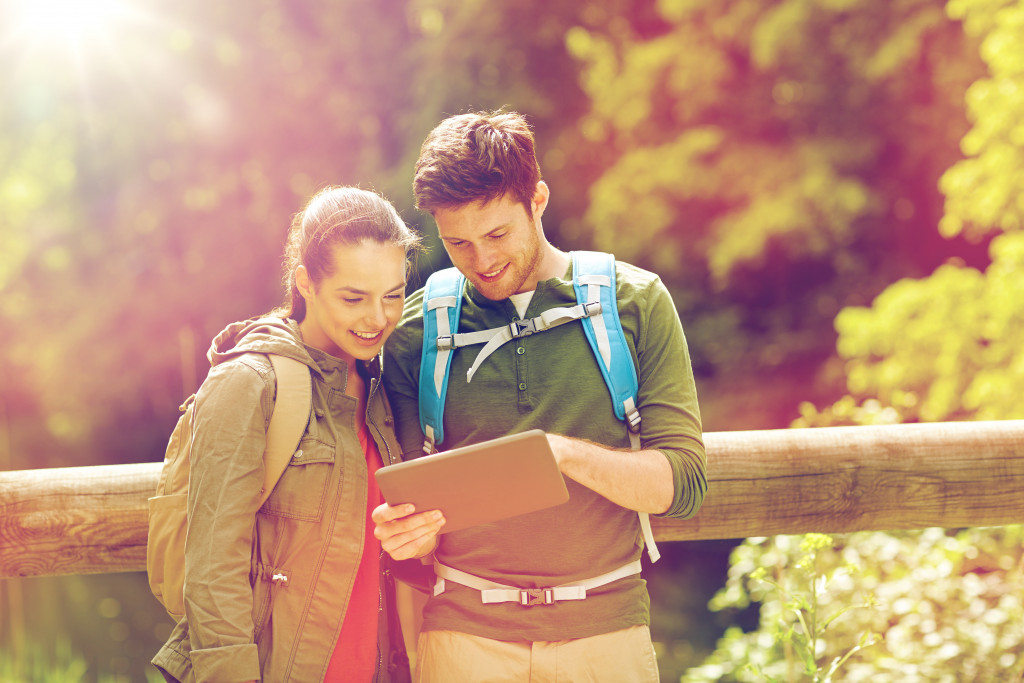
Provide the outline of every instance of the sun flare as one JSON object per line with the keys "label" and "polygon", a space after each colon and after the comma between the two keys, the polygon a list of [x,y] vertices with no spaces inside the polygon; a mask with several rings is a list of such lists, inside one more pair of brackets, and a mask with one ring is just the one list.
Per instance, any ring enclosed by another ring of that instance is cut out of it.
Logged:
{"label": "sun flare", "polygon": [[36,43],[51,43],[56,45],[77,46],[85,43],[109,38],[110,33],[126,15],[128,10],[123,0],[17,0],[14,4],[14,20],[11,27],[18,36],[25,40]]}

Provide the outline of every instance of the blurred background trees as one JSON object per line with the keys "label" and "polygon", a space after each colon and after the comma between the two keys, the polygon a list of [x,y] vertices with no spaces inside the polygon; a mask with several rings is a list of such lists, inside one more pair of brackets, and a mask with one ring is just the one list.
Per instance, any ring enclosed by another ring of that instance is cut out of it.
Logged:
{"label": "blurred background trees", "polygon": [[920,279],[903,279],[886,288],[869,307],[852,307],[841,312],[835,321],[838,355],[846,361],[847,395],[822,411],[804,404],[798,426],[977,419],[1020,419],[1024,412],[1016,393],[1024,376],[1024,360],[1020,341],[1024,332],[1024,288],[1020,274],[1024,259],[1024,111],[1024,3],[1007,0],[952,0],[946,7],[950,16],[963,22],[964,31],[976,41],[988,70],[966,89],[966,109],[972,125],[961,140],[962,156],[940,177],[945,212],[935,227],[944,235],[984,240],[995,235],[989,246],[989,265],[976,268],[956,259]]}
{"label": "blurred background trees", "polygon": [[[962,156],[956,145],[967,131],[964,90],[984,73],[977,28],[968,36],[930,0],[840,2],[743,0],[724,2],[489,3],[436,0],[369,2],[263,1],[255,5],[91,1],[57,29],[29,5],[61,10],[63,3],[6,3],[0,181],[3,253],[0,257],[0,354],[13,454],[35,451],[32,466],[152,460],[177,405],[203,379],[207,341],[223,323],[270,309],[278,300],[281,243],[290,216],[314,190],[327,183],[357,183],[382,191],[430,235],[434,226],[411,208],[409,178],[422,136],[443,116],[473,108],[515,107],[531,116],[553,200],[546,227],[561,245],[609,249],[664,276],[677,298],[705,387],[709,428],[785,425],[801,400],[838,399],[838,374],[820,374],[834,348],[833,318],[844,305],[865,305],[897,278],[925,276],[950,257],[977,268],[987,266],[986,230],[944,220],[945,238],[936,231],[944,205],[936,182]],[[717,387],[743,381],[744,394],[776,388],[782,400],[717,407]],[[996,148],[947,180],[967,187],[999,161]],[[974,146],[985,146],[1000,122],[973,131]],[[977,107],[1005,94],[977,85]],[[420,266],[427,273],[445,259],[435,247]]]}
{"label": "blurred background trees", "polygon": [[[848,681],[964,680],[983,681],[1020,680],[1024,673],[1024,629],[1020,629],[1024,580],[1023,526],[1005,528],[861,533],[823,539],[809,547],[809,538],[746,539],[733,553],[727,584],[712,600],[713,609],[735,612],[761,602],[757,628],[729,627],[706,663],[687,672],[683,681],[841,680]],[[835,319],[838,356],[845,360],[847,395],[823,409],[804,402],[796,427],[938,421],[1020,419],[1024,414],[1017,396],[1024,369],[1024,286],[1021,275],[1024,258],[1024,118],[1024,2],[951,0],[946,9],[978,43],[988,71],[966,89],[966,101],[971,127],[960,143],[964,156],[942,174],[939,185],[945,197],[944,214],[935,228],[946,236],[965,234],[973,240],[997,235],[989,244],[990,265],[978,270],[955,258],[922,278],[903,278],[884,289],[869,305],[844,308]],[[808,625],[817,622],[820,630],[808,638]]]}
{"label": "blurred background trees", "polygon": [[[410,178],[421,140],[447,114],[506,105],[531,117],[552,199],[544,223],[552,241],[566,248],[602,248],[659,273],[673,291],[690,342],[707,431],[879,422],[1020,417],[1015,391],[1022,374],[1021,217],[1024,212],[1024,2],[1012,0],[638,0],[484,2],[480,0],[271,0],[163,3],[152,0],[6,0],[0,7],[0,396],[0,467],[12,469],[159,460],[178,405],[205,377],[207,342],[225,323],[267,311],[281,299],[280,256],[289,218],[317,188],[330,183],[358,184],[384,192],[433,244],[413,284],[446,261],[430,221],[412,209]],[[136,679],[163,626],[143,590],[116,575],[19,582],[0,591],[0,657],[24,634],[65,633],[74,650],[90,652],[90,670]],[[756,627],[757,613],[705,613],[704,604],[724,578],[733,541],[673,545],[650,575],[663,675],[671,681],[703,656],[732,619]]]}

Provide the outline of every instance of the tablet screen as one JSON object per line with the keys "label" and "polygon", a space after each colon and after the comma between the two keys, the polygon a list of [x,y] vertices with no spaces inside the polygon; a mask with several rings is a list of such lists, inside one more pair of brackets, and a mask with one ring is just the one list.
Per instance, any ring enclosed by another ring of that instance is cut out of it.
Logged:
{"label": "tablet screen", "polygon": [[532,430],[384,467],[376,472],[377,483],[386,501],[393,506],[412,502],[418,512],[440,509],[444,514],[446,522],[439,533],[446,533],[531,512],[567,502],[569,495],[544,431]]}

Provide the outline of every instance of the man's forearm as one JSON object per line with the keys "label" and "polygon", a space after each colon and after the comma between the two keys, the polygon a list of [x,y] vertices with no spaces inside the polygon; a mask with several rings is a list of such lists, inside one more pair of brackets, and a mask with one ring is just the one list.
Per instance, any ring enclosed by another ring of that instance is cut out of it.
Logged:
{"label": "man's forearm", "polygon": [[673,473],[667,458],[659,450],[616,450],[586,441],[549,433],[548,439],[563,474],[623,507],[637,511],[658,514],[668,511],[674,499]]}

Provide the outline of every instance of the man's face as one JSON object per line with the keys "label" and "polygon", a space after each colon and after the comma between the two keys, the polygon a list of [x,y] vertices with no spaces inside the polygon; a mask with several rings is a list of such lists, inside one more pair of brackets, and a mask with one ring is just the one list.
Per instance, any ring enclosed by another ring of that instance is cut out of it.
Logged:
{"label": "man's face", "polygon": [[540,216],[546,203],[547,193],[539,189],[532,203],[533,215],[529,215],[521,202],[505,196],[482,205],[477,202],[454,208],[436,210],[434,216],[444,246],[452,262],[482,295],[492,300],[503,300],[514,294],[535,289],[538,279],[537,271],[541,258]]}

